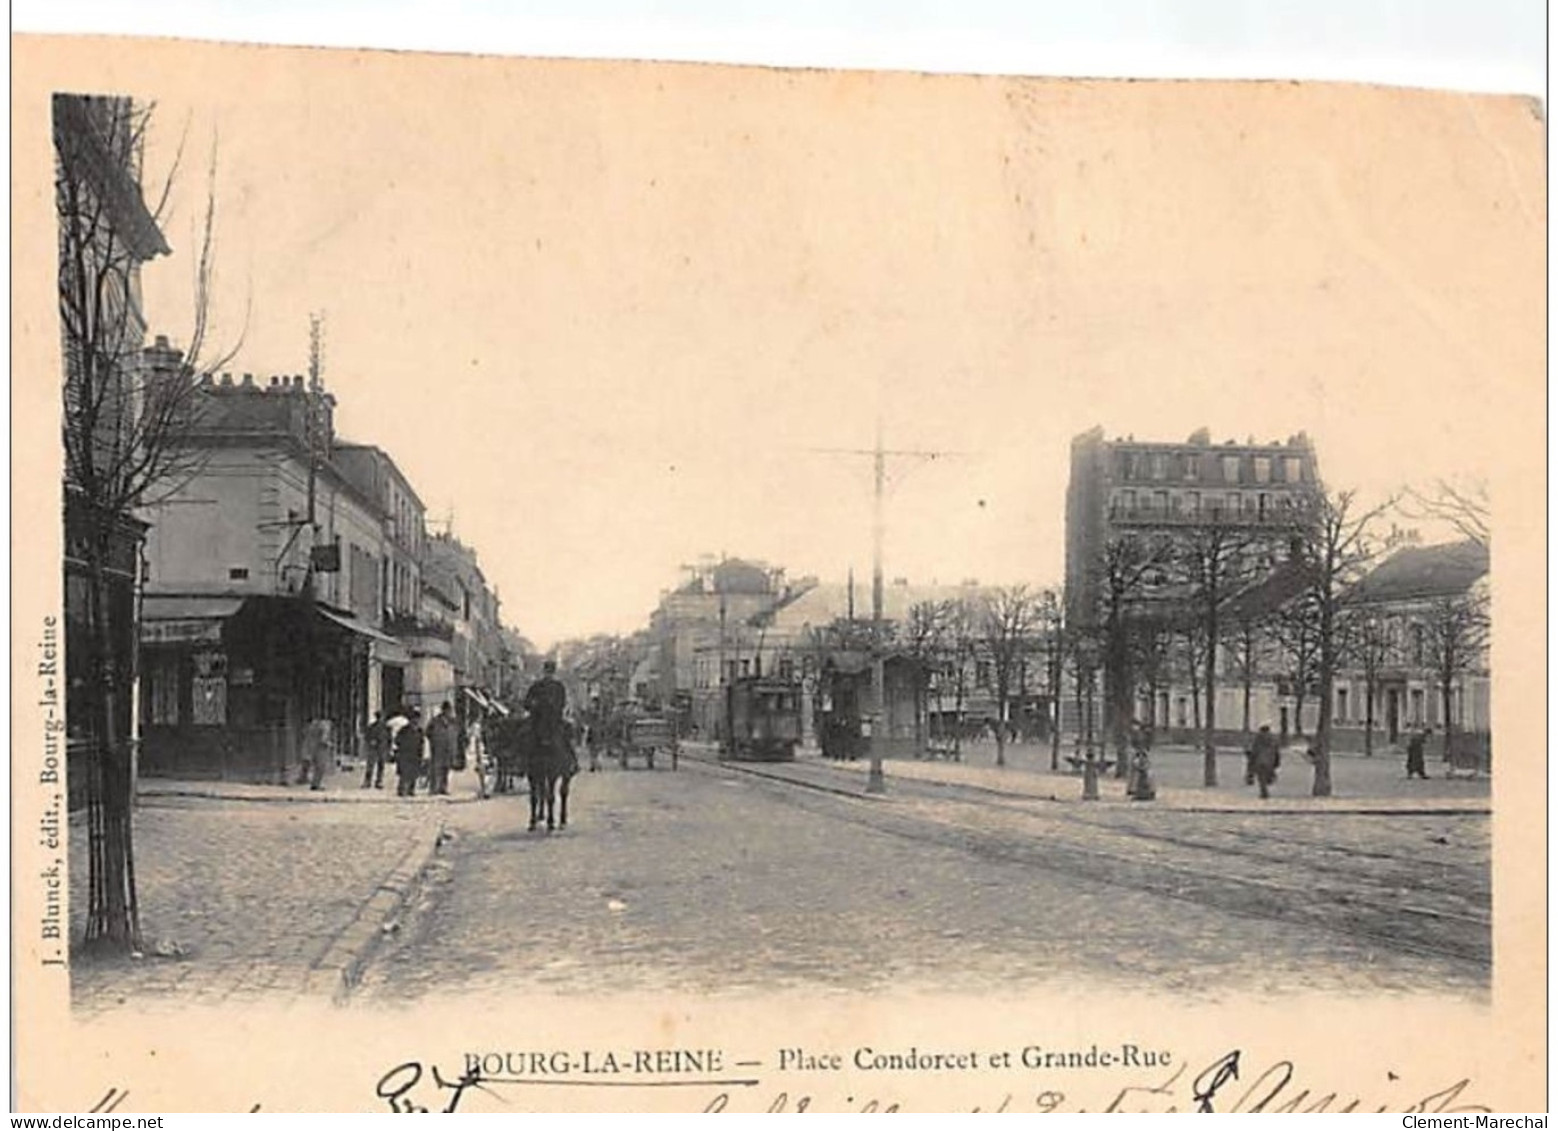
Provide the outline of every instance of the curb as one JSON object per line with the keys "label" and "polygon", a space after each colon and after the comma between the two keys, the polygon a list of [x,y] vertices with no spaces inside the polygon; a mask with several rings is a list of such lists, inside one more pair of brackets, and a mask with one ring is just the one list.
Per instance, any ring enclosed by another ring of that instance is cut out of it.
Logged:
{"label": "curb", "polygon": [[[901,780],[927,785],[965,789],[995,797],[1068,806],[1074,804],[1110,809],[1155,810],[1165,812],[1220,815],[1269,814],[1275,816],[1325,814],[1329,815],[1426,817],[1445,816],[1490,816],[1492,804],[1471,804],[1452,802],[1446,805],[1394,804],[1376,799],[1323,799],[1324,804],[1312,805],[1285,799],[1270,805],[1221,805],[1192,800],[1177,801],[1165,799],[1144,803],[1121,797],[1100,798],[1097,802],[1082,802],[1080,798],[1000,788],[990,785],[929,776],[904,775]],[[886,795],[865,793],[752,769],[749,765],[703,758],[693,755],[691,760],[714,764],[758,776],[849,797],[871,800],[886,800]],[[865,775],[865,768],[857,765],[853,767],[826,767],[841,774]]]}
{"label": "curb", "polygon": [[402,856],[394,869],[358,911],[354,919],[336,937],[323,957],[310,968],[303,987],[305,994],[328,994],[334,1004],[343,1004],[355,987],[384,934],[383,928],[402,910],[443,841],[446,826],[441,821],[436,823],[431,832],[413,843]]}
{"label": "curb", "polygon": [[475,796],[448,796],[426,797],[420,795],[414,798],[384,797],[356,798],[348,794],[332,794],[328,791],[316,793],[307,790],[296,792],[279,792],[273,795],[248,795],[195,787],[175,787],[164,788],[156,787],[139,789],[136,796],[137,801],[171,797],[262,804],[280,804],[397,805],[409,800],[414,804],[459,804],[472,803],[482,799]]}

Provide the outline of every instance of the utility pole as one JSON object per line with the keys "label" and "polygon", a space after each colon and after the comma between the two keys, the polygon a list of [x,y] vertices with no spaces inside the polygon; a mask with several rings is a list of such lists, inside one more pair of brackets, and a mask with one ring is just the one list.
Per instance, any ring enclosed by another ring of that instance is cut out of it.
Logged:
{"label": "utility pole", "polygon": [[873,500],[872,595],[872,661],[873,709],[871,713],[870,760],[867,793],[885,792],[882,762],[883,737],[886,711],[885,680],[885,642],[883,560],[884,556],[885,522],[886,465],[889,458],[931,461],[961,454],[956,452],[919,449],[888,449],[884,447],[882,418],[878,413],[874,448],[870,449],[842,449],[818,448],[813,451],[854,456],[870,456],[872,460],[874,488]]}
{"label": "utility pole", "polygon": [[324,701],[315,612],[316,592],[315,557],[319,543],[319,531],[317,499],[321,440],[320,395],[323,367],[323,336],[322,315],[311,312],[309,320],[309,370],[304,395],[305,432],[307,451],[307,500],[306,523],[309,534],[309,546],[302,590],[302,599],[305,622],[303,724],[305,737],[318,717],[323,717]]}

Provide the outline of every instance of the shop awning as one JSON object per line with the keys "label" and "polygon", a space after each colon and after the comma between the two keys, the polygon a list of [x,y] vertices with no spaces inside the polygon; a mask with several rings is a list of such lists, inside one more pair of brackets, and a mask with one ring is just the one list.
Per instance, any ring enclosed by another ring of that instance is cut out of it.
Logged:
{"label": "shop awning", "polygon": [[146,644],[160,644],[190,642],[217,642],[221,640],[222,623],[242,607],[245,598],[218,595],[159,594],[146,593],[142,598],[140,640]]}
{"label": "shop awning", "polygon": [[370,640],[400,647],[400,642],[354,617],[335,612],[317,603],[314,607],[316,613],[331,623]]}

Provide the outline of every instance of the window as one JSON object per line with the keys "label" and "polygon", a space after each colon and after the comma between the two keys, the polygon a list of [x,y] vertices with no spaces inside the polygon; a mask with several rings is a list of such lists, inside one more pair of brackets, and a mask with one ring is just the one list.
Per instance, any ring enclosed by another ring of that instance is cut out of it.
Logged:
{"label": "window", "polygon": [[1199,479],[1199,457],[1193,453],[1188,453],[1183,457],[1185,470],[1184,478],[1188,481],[1195,481]]}
{"label": "window", "polygon": [[1151,473],[1153,480],[1162,480],[1168,477],[1168,457],[1166,453],[1154,453],[1150,458]]}
{"label": "window", "polygon": [[1125,489],[1120,494],[1120,508],[1125,511],[1129,512],[1135,509],[1136,501],[1136,494],[1134,490],[1130,489]]}
{"label": "window", "polygon": [[1302,481],[1302,461],[1300,457],[1294,456],[1288,456],[1283,459],[1284,473],[1284,480],[1289,483],[1297,483]]}
{"label": "window", "polygon": [[1424,710],[1425,704],[1425,697],[1423,689],[1413,689],[1410,693],[1410,718],[1413,723],[1420,725],[1425,722]]}
{"label": "window", "polygon": [[1177,698],[1177,725],[1182,728],[1188,726],[1188,700],[1184,697]]}
{"label": "window", "polygon": [[1154,492],[1153,499],[1153,506],[1155,511],[1159,514],[1164,514],[1168,513],[1169,507],[1169,498],[1167,490],[1159,490]]}
{"label": "window", "polygon": [[1201,497],[1199,491],[1188,491],[1185,495],[1185,507],[1186,513],[1193,515],[1198,514],[1200,510],[1200,501]]}
{"label": "window", "polygon": [[1338,721],[1346,721],[1348,717],[1348,689],[1344,687],[1337,687],[1336,694],[1335,714]]}
{"label": "window", "polygon": [[247,580],[249,576],[249,571],[247,567],[233,567],[229,569],[229,580]]}
{"label": "window", "polygon": [[1229,492],[1226,496],[1226,506],[1227,510],[1232,517],[1237,517],[1240,507],[1240,496],[1238,492]]}
{"label": "window", "polygon": [[1271,482],[1272,462],[1270,456],[1256,456],[1253,460],[1254,475],[1257,483],[1266,484]]}
{"label": "window", "polygon": [[794,678],[794,665],[793,660],[787,658],[779,660],[778,670],[778,674],[781,679],[789,680]]}
{"label": "window", "polygon": [[1227,483],[1239,483],[1239,457],[1235,455],[1223,455],[1222,460],[1223,480]]}
{"label": "window", "polygon": [[976,665],[976,686],[983,688],[988,688],[991,684],[991,663],[987,660],[979,660]]}

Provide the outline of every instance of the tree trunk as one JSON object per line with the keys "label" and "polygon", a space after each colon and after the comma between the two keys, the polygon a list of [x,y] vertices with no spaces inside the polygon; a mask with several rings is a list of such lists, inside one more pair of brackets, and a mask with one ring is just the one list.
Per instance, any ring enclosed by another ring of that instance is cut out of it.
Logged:
{"label": "tree trunk", "polygon": [[1453,675],[1448,679],[1441,680],[1441,699],[1443,730],[1443,761],[1449,765],[1452,761],[1452,740],[1454,725],[1451,716],[1451,709],[1454,679]]}
{"label": "tree trunk", "polygon": [[1251,732],[1252,693],[1253,676],[1250,651],[1246,648],[1242,676],[1242,732],[1247,735]]}
{"label": "tree trunk", "polygon": [[1216,657],[1218,641],[1215,591],[1209,606],[1205,661],[1205,685],[1206,703],[1204,717],[1204,786],[1215,787],[1218,783],[1218,772],[1215,742],[1216,714]]}
{"label": "tree trunk", "polygon": [[88,786],[89,894],[85,942],[100,943],[123,952],[139,951],[142,945],[134,878],[131,815],[130,759],[126,741],[118,732],[120,666],[116,652],[106,563],[110,560],[112,529],[101,515],[89,518],[96,528],[90,540],[88,642],[91,655],[93,748]]}
{"label": "tree trunk", "polygon": [[998,681],[997,694],[997,720],[995,729],[997,750],[996,767],[1005,767],[1005,753],[1007,722],[1007,698],[1008,694],[1003,682]]}
{"label": "tree trunk", "polygon": [[1366,673],[1365,684],[1366,699],[1365,708],[1365,722],[1364,753],[1366,757],[1371,757],[1373,753],[1373,735],[1375,698],[1377,692],[1374,675]]}
{"label": "tree trunk", "polygon": [[1058,772],[1061,740],[1060,731],[1060,712],[1063,675],[1060,665],[1057,642],[1057,657],[1050,663],[1048,672],[1049,680],[1049,708],[1052,715],[1049,734],[1052,772]]}
{"label": "tree trunk", "polygon": [[1332,782],[1330,752],[1331,730],[1334,706],[1334,672],[1336,661],[1333,639],[1333,618],[1327,597],[1326,604],[1321,611],[1319,673],[1319,693],[1318,716],[1314,748],[1314,770],[1312,795],[1316,797],[1328,797],[1332,795]]}

